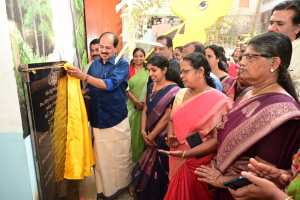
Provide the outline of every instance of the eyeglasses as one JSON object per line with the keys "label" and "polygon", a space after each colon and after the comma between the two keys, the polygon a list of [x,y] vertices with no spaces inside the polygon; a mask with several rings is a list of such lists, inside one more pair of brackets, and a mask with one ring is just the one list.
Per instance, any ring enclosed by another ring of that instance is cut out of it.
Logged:
{"label": "eyeglasses", "polygon": [[181,70],[180,74],[185,75],[190,71],[193,70],[197,70],[195,69],[190,69],[186,70]]}
{"label": "eyeglasses", "polygon": [[251,62],[252,61],[254,57],[258,56],[259,57],[263,57],[270,58],[274,56],[272,56],[261,54],[253,54],[249,53],[247,54],[243,54],[242,58],[243,60],[246,56],[246,60],[249,62]]}

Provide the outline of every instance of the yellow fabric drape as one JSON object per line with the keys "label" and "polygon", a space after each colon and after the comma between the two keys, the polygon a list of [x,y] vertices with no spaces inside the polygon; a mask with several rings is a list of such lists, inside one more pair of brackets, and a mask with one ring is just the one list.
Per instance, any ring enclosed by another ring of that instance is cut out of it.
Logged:
{"label": "yellow fabric drape", "polygon": [[[64,178],[69,179],[82,179],[86,176],[91,175],[91,168],[95,163],[95,159],[92,146],[91,137],[88,126],[88,120],[84,101],[81,90],[80,84],[80,80],[70,76],[67,74],[68,81],[67,88],[68,99],[67,110],[68,123],[67,126],[67,145],[66,154],[65,171]],[[66,63],[64,67],[73,67],[70,63]]]}
{"label": "yellow fabric drape", "polygon": [[52,152],[53,150],[54,172],[54,181],[58,182],[64,179],[64,173],[66,154],[66,143],[67,137],[66,133],[67,129],[67,111],[66,113],[67,105],[67,78],[66,76],[59,79],[57,89],[57,95],[55,111],[54,115],[53,134],[52,141],[53,147]]}

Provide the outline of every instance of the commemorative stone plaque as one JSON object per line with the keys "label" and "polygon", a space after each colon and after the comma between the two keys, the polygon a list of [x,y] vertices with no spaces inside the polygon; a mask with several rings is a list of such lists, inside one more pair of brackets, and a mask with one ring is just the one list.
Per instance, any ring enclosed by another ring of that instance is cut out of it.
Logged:
{"label": "commemorative stone plaque", "polygon": [[19,67],[20,75],[23,81],[29,120],[36,167],[40,198],[41,199],[49,200],[66,199],[76,200],[79,199],[78,188],[76,180],[70,180],[64,179],[64,170],[66,155],[67,123],[67,77],[62,62],[48,62],[46,63],[24,64]]}

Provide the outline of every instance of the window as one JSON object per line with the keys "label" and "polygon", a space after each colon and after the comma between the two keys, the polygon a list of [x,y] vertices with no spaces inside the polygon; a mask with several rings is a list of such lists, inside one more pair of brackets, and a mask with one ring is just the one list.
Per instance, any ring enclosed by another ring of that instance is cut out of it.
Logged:
{"label": "window", "polygon": [[239,0],[239,7],[249,7],[249,1],[251,0]]}

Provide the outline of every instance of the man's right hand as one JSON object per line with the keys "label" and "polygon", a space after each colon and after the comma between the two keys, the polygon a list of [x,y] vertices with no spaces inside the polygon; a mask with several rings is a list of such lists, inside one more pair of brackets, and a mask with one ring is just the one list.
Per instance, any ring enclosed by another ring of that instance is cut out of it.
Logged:
{"label": "man's right hand", "polygon": [[90,95],[90,89],[86,88],[87,89],[82,90],[82,95],[85,96]]}

